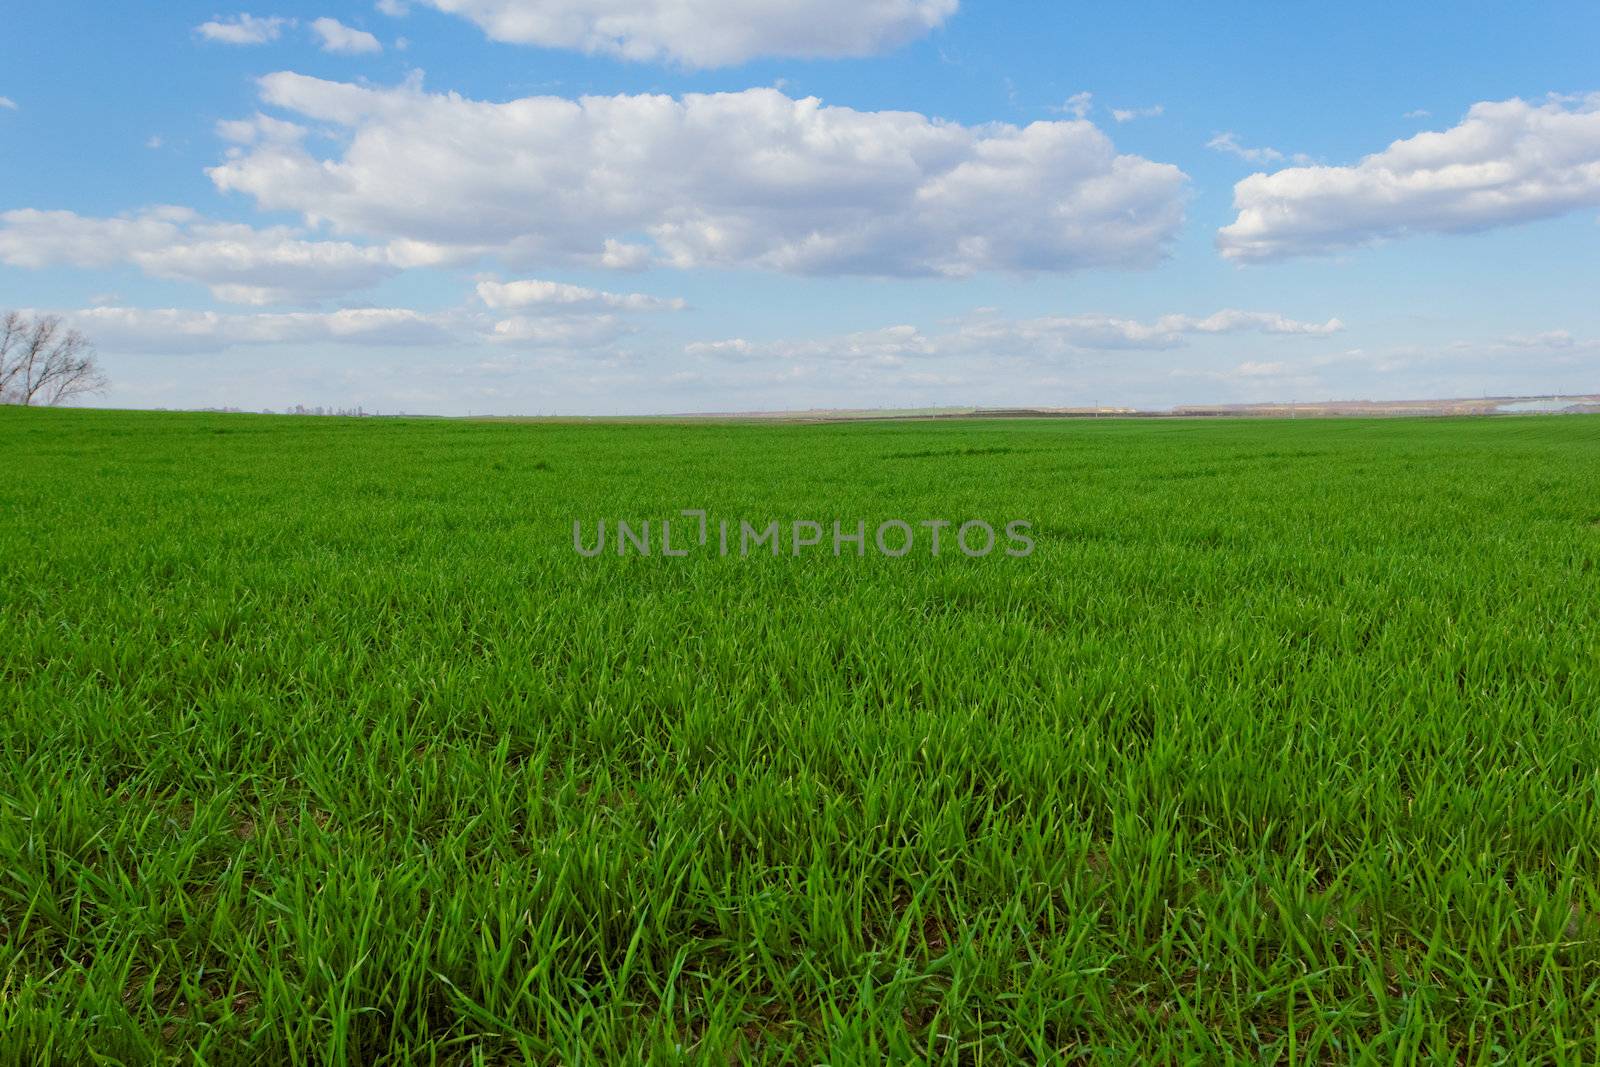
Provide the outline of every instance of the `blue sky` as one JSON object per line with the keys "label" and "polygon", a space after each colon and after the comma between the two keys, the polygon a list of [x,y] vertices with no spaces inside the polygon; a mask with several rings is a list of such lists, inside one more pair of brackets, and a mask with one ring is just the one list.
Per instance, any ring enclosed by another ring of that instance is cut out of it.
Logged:
{"label": "blue sky", "polygon": [[328,405],[441,413],[628,413],[946,404],[1139,405],[1274,399],[1385,398],[1600,390],[1600,77],[1600,9],[1593,5],[1096,5],[928,0],[451,0],[126,6],[67,0],[8,12],[0,69],[0,305],[62,314],[94,339],[113,387],[95,403],[131,407]]}

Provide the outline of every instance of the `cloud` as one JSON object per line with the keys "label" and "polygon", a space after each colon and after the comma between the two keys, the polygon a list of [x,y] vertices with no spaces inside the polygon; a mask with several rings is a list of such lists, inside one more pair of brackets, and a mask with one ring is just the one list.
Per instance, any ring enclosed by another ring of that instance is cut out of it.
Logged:
{"label": "cloud", "polygon": [[19,106],[15,101],[8,97],[0,96],[0,110],[11,110],[13,111],[20,110]]}
{"label": "cloud", "polygon": [[1502,338],[1497,342],[1500,347],[1505,348],[1569,349],[1579,347],[1581,343],[1567,330],[1551,330],[1529,335],[1513,335]]}
{"label": "cloud", "polygon": [[112,306],[83,309],[67,315],[72,324],[93,338],[98,346],[112,350],[170,352],[207,352],[248,345],[335,343],[389,347],[442,344],[452,340],[458,329],[448,314],[431,315],[408,309],[370,308],[315,312],[236,314],[180,309],[144,309]]}
{"label": "cloud", "polygon": [[[1269,147],[1252,148],[1241,145],[1233,132],[1225,132],[1216,135],[1206,144],[1207,148],[1233,155],[1245,161],[1258,164],[1284,161],[1287,157],[1279,150]],[[1310,157],[1297,153],[1292,159],[1297,163],[1309,162]]]}
{"label": "cloud", "polygon": [[1431,112],[1425,109],[1415,109],[1405,113],[1402,117],[1409,119],[1425,119],[1431,117]]}
{"label": "cloud", "polygon": [[230,18],[220,18],[198,26],[195,32],[207,41],[240,46],[260,45],[279,40],[285,26],[293,26],[294,20],[281,17],[258,18],[249,14],[241,14]]}
{"label": "cloud", "polygon": [[215,132],[224,140],[239,145],[253,145],[261,142],[282,143],[294,142],[305,136],[308,131],[302,126],[258,113],[250,119],[218,121]]}
{"label": "cloud", "polygon": [[1069,114],[1078,119],[1085,119],[1092,110],[1093,106],[1093,93],[1086,91],[1081,91],[1070,96],[1062,105],[1049,109],[1058,113]]}
{"label": "cloud", "polygon": [[576,318],[533,316],[513,316],[495,323],[493,327],[493,341],[516,344],[538,348],[583,349],[599,347],[612,343],[629,331],[617,316],[602,315]]}
{"label": "cloud", "polygon": [[1202,317],[1169,313],[1150,322],[1100,315],[1049,316],[1020,320],[981,317],[964,323],[954,338],[962,343],[978,347],[1003,348],[1044,354],[1068,350],[1169,350],[1185,346],[1193,336],[1255,332],[1280,335],[1327,336],[1344,330],[1343,322],[1336,318],[1319,323],[1297,321],[1277,313],[1227,309]]}
{"label": "cloud", "polygon": [[608,269],[622,271],[637,271],[646,269],[650,264],[652,254],[650,247],[640,244],[623,242],[610,238],[606,238],[597,264]]}
{"label": "cloud", "polygon": [[1043,360],[1077,353],[1128,350],[1161,351],[1185,347],[1192,337],[1248,332],[1309,337],[1327,337],[1345,329],[1337,317],[1320,323],[1296,321],[1277,313],[1226,309],[1204,317],[1177,314],[1165,315],[1149,322],[1104,315],[1047,316],[1025,319],[1009,319],[980,313],[959,321],[950,330],[929,334],[909,324],[818,339],[753,342],[742,338],[692,343],[684,349],[688,354],[723,360],[859,361],[896,364],[913,358],[972,357],[1009,357]]}
{"label": "cloud", "polygon": [[1518,99],[1474,104],[1460,124],[1444,132],[1427,132],[1399,141],[1351,166],[1304,166],[1250,176],[1235,185],[1236,220],[1221,230],[1216,241],[1224,256],[1241,261],[1263,261],[1298,255],[1326,254],[1388,238],[1427,233],[1466,233],[1556,216],[1600,205],[1600,92],[1577,98],[1553,98],[1540,106]]}
{"label": "cloud", "polygon": [[1103,132],[1084,120],[968,127],[910,112],[866,112],[788,97],[773,89],[681,96],[537,97],[496,104],[425,92],[416,83],[382,90],[279,72],[261,80],[263,101],[312,122],[345,128],[339,156],[318,158],[297,138],[263,141],[208,171],[219,190],[248,194],[264,209],[299,212],[351,235],[492,247],[512,266],[567,264],[636,268],[650,261],[674,266],[758,269],[817,275],[965,276],[981,270],[1046,271],[1149,266],[1159,261],[1183,219],[1188,179],[1178,167],[1118,153]]}
{"label": "cloud", "polygon": [[687,305],[682,299],[667,299],[641,294],[617,294],[554,281],[524,280],[504,283],[486,279],[476,286],[477,297],[489,308],[498,310],[536,307],[549,311],[603,308],[633,311],[681,310]]}
{"label": "cloud", "polygon": [[147,309],[118,306],[112,297],[111,306],[95,306],[67,313],[66,317],[105,351],[180,353],[218,352],[235,347],[330,343],[385,348],[498,345],[530,350],[595,353],[638,330],[628,316],[642,308],[632,305],[599,310],[574,306],[534,307],[501,319],[467,306],[433,313],[404,308],[346,308],[330,311],[236,313],[174,308]]}
{"label": "cloud", "polygon": [[[1584,339],[1560,329],[1537,333],[1390,345],[1373,349],[1355,348],[1323,353],[1303,362],[1308,371],[1336,370],[1346,383],[1352,375],[1377,375],[1368,393],[1344,393],[1348,396],[1428,397],[1441,398],[1500,396],[1574,395],[1588,380],[1584,373],[1593,368],[1595,355],[1600,353],[1600,339]],[[1413,375],[1411,383],[1396,385],[1390,375]]]}
{"label": "cloud", "polygon": [[956,13],[959,0],[787,0],[783,2],[736,0],[420,0],[437,9],[468,18],[494,40],[607,55],[635,61],[669,60],[693,67],[727,66],[762,56],[804,58],[864,56],[882,53],[928,34]]}
{"label": "cloud", "polygon": [[1234,374],[1240,377],[1275,377],[1282,376],[1290,371],[1289,365],[1282,361],[1245,361],[1238,364],[1234,369]]}
{"label": "cloud", "polygon": [[1112,108],[1111,113],[1116,123],[1125,123],[1139,118],[1150,117],[1158,117],[1164,114],[1164,105],[1158,104],[1144,108],[1128,109]]}
{"label": "cloud", "polygon": [[313,21],[310,28],[318,40],[323,51],[340,54],[366,54],[382,52],[382,45],[372,33],[346,26],[337,20],[329,17],[322,17]]}
{"label": "cloud", "polygon": [[402,0],[376,0],[375,7],[381,13],[390,17],[401,18],[406,16],[409,12],[408,5]]}
{"label": "cloud", "polygon": [[[1269,362],[1304,343],[1312,354],[1325,352],[1328,338],[1343,329],[1338,319],[1306,323],[1275,312],[1226,310],[1203,316],[1172,314],[1146,320],[1092,314],[1010,318],[981,309],[930,329],[907,324],[831,336],[775,340],[738,337],[688,344],[673,370],[696,372],[702,381],[695,394],[739,398],[722,410],[761,410],[775,407],[981,405],[991,406],[1162,403],[1194,399],[1175,385],[1174,366],[1197,375],[1244,358],[1257,366],[1231,375],[1239,382],[1269,382]],[[1182,360],[1159,354],[1176,348],[1187,351]],[[1248,333],[1271,336],[1246,341],[1234,336]]]}
{"label": "cloud", "polygon": [[661,298],[639,293],[621,294],[549,280],[519,280],[508,282],[485,278],[476,285],[476,295],[484,306],[496,312],[518,312],[492,324],[491,341],[541,348],[590,349],[606,346],[635,329],[622,318],[623,314],[682,310],[688,305],[680,298]]}
{"label": "cloud", "polygon": [[755,342],[742,338],[690,343],[684,347],[685,354],[739,362],[750,360],[827,361],[898,363],[909,357],[934,355],[938,348],[938,340],[925,334],[913,325],[897,325],[885,328],[815,339]]}
{"label": "cloud", "polygon": [[316,300],[367,288],[407,268],[451,264],[459,251],[403,240],[376,246],[308,239],[304,231],[282,226],[262,229],[205,220],[186,208],[164,207],[116,218],[84,217],[68,211],[19,210],[0,213],[0,264],[26,268],[66,265],[95,268],[130,263],[151,276],[203,284],[223,302],[258,305]]}

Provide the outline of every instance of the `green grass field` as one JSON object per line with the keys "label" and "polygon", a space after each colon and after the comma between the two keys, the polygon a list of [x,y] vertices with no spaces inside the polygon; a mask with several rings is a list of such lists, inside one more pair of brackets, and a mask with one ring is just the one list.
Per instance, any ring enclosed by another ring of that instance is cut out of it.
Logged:
{"label": "green grass field", "polygon": [[[264,1064],[1225,1062],[1573,1062],[1600,1061],[1600,419],[905,422],[815,426],[499,423],[0,410],[0,1063]],[[1033,521],[1034,555],[783,556],[579,557],[572,520],[659,520],[698,506],[713,519]]]}

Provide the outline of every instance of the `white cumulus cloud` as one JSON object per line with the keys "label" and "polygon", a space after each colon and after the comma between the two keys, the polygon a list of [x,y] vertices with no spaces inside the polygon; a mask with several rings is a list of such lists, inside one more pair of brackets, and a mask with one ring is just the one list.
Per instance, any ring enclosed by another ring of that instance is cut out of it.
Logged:
{"label": "white cumulus cloud", "polygon": [[878,54],[928,34],[956,13],[959,0],[419,0],[435,8],[470,19],[494,40],[615,56],[631,60],[668,60],[695,67],[715,67],[741,63],[757,57],[842,57]]}
{"label": "white cumulus cloud", "polygon": [[366,54],[382,52],[382,45],[373,34],[347,26],[332,17],[321,17],[309,24],[323,51],[340,54]]}
{"label": "white cumulus cloud", "polygon": [[1456,127],[1403,139],[1351,166],[1303,166],[1249,176],[1235,185],[1236,221],[1220,230],[1217,243],[1224,256],[1241,261],[1262,261],[1297,255],[1325,254],[1387,238],[1426,233],[1464,233],[1562,215],[1576,209],[1600,207],[1600,92],[1576,98],[1553,98],[1540,105],[1517,99],[1475,104]]}
{"label": "white cumulus cloud", "polygon": [[242,46],[266,44],[279,39],[285,26],[293,25],[293,20],[281,17],[258,17],[248,14],[240,14],[229,18],[218,18],[198,26],[195,32],[201,37],[212,42]]}
{"label": "white cumulus cloud", "polygon": [[424,91],[415,83],[383,90],[280,72],[261,79],[263,101],[309,121],[345,128],[338,155],[323,159],[295,136],[264,139],[208,171],[219,190],[249,194],[262,209],[296,211],[352,235],[493,248],[512,265],[563,263],[633,269],[652,261],[680,267],[753,268],[806,274],[965,275],[984,270],[1049,271],[1154,265],[1182,223],[1188,178],[1175,166],[1117,152],[1107,135],[1086,120],[966,126],[910,112],[852,110],[765,89],[682,96],[538,97],[493,104]]}
{"label": "white cumulus cloud", "polygon": [[19,110],[19,106],[15,101],[8,97],[0,96],[0,110]]}

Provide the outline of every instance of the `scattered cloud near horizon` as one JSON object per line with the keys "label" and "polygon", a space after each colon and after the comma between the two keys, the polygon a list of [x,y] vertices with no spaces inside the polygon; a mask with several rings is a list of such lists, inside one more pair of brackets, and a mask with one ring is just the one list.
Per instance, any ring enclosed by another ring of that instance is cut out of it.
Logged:
{"label": "scattered cloud near horizon", "polygon": [[639,314],[683,311],[688,305],[683,299],[604,291],[545,279],[500,280],[482,277],[465,302],[441,312],[392,307],[360,307],[321,311],[225,312],[178,308],[144,308],[125,306],[116,294],[106,294],[87,307],[63,315],[108,350],[160,353],[204,353],[247,345],[329,342],[375,346],[514,344],[533,349],[590,350],[639,330],[632,319]]}
{"label": "scattered cloud near horizon", "polygon": [[1169,350],[1185,346],[1193,336],[1248,332],[1323,338],[1345,329],[1337,317],[1320,323],[1293,320],[1278,313],[1227,309],[1202,317],[1172,313],[1148,322],[1105,315],[1071,315],[1013,319],[976,312],[942,332],[930,333],[910,324],[816,339],[768,341],[751,341],[741,338],[687,344],[687,354],[737,360],[771,358],[899,360],[916,356],[971,354],[1039,358],[1079,351]]}
{"label": "scattered cloud near horizon", "polygon": [[98,346],[120,350],[174,354],[217,352],[237,346],[324,342],[384,346],[438,345],[452,341],[453,317],[395,308],[354,308],[325,312],[235,313],[171,308],[157,309],[103,306],[70,311],[64,317],[91,336]]}
{"label": "scattered cloud near horizon", "polygon": [[[330,311],[260,312],[236,313],[186,309],[126,307],[109,294],[105,304],[66,313],[66,317],[108,348],[138,351],[217,351],[237,345],[321,341],[378,345],[501,343],[580,349],[605,344],[637,329],[629,324],[631,315],[684,310],[686,302],[634,293],[611,293],[548,280],[483,281],[475,289],[476,302],[434,313],[402,308],[347,308]],[[1076,352],[1165,351],[1184,347],[1197,337],[1245,332],[1322,339],[1344,331],[1342,320],[1300,321],[1275,312],[1226,309],[1204,316],[1169,314],[1147,321],[1100,314],[1065,315],[1012,319],[982,308],[931,332],[908,324],[821,338],[753,342],[742,338],[687,343],[684,353],[732,361],[813,359],[840,360],[976,355],[1032,359],[1056,357]],[[1554,334],[1528,342],[1547,344]]]}
{"label": "scattered cloud near horizon", "polygon": [[[109,351],[188,360],[150,365],[178,376],[129,391],[147,405],[204,395],[208,404],[274,405],[299,401],[436,411],[660,413],[677,410],[763,410],[836,405],[841,387],[862,406],[1119,404],[1152,407],[1182,402],[1496,395],[1576,384],[1600,347],[1565,330],[1427,345],[1344,347],[1340,319],[1302,320],[1275,312],[1228,309],[1203,316],[1180,313],[1141,319],[1094,313],[1014,318],[984,308],[928,328],[909,325],[790,340],[725,339],[672,346],[642,333],[642,320],[592,295],[530,280],[528,306],[494,309],[483,300],[436,313],[384,306],[321,312],[224,313],[168,308],[91,307],[66,316]],[[273,378],[279,345],[326,350],[326,377]],[[205,362],[205,357],[237,348],[262,352],[242,364]],[[306,393],[308,383],[338,381],[338,388]],[[1158,357],[1172,349],[1188,352],[1180,362]],[[1514,352],[1519,370],[1511,374],[1506,357]],[[413,374],[429,375],[426,388],[412,381]]]}

